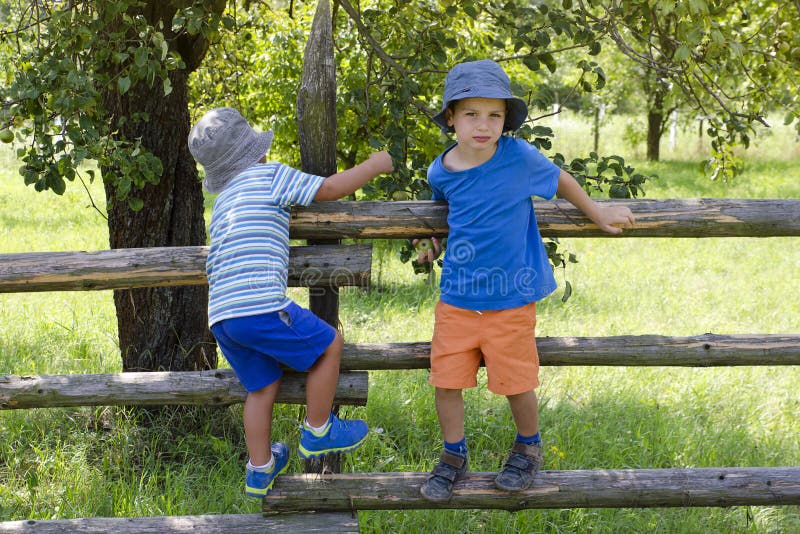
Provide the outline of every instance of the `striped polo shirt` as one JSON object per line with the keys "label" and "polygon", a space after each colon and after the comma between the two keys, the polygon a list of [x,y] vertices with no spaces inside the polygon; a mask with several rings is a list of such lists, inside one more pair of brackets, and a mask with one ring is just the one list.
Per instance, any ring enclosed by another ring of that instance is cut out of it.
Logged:
{"label": "striped polo shirt", "polygon": [[286,296],[289,250],[289,206],[310,204],[325,178],[305,173],[279,163],[265,163],[252,166],[234,178],[215,200],[209,229],[211,240],[206,266],[209,288],[209,326],[228,318],[256,315],[282,309],[290,302]]}

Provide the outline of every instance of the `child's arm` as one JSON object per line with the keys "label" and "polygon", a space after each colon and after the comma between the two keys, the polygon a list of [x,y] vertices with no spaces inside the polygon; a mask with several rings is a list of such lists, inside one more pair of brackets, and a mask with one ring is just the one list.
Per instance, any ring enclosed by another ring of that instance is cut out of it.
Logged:
{"label": "child's arm", "polygon": [[320,186],[314,198],[315,201],[322,201],[337,200],[353,193],[372,179],[381,174],[392,172],[394,169],[391,157],[386,151],[371,153],[367,160],[351,168],[327,177]]}
{"label": "child's arm", "polygon": [[621,234],[624,228],[628,228],[633,226],[635,219],[630,209],[624,206],[602,206],[591,199],[574,178],[567,172],[562,170],[558,179],[557,195],[567,200],[580,210],[596,224],[601,230],[613,234]]}

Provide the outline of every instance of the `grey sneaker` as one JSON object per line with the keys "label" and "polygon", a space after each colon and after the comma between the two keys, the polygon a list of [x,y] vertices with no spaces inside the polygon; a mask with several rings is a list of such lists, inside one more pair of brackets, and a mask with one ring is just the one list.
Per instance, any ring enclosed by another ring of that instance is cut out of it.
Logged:
{"label": "grey sneaker", "polygon": [[526,444],[516,441],[509,457],[502,470],[495,479],[495,484],[499,489],[507,491],[520,491],[529,488],[532,484],[541,466],[543,460],[541,443],[535,444]]}
{"label": "grey sneaker", "polygon": [[468,461],[467,457],[458,455],[445,450],[442,454],[440,460],[425,483],[421,486],[420,491],[422,497],[429,501],[436,502],[448,502],[452,496],[455,483],[466,473],[468,465]]}

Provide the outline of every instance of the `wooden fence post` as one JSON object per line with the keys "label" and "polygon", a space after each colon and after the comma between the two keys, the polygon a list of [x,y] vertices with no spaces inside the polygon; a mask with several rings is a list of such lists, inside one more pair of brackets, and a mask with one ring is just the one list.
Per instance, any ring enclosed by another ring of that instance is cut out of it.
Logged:
{"label": "wooden fence post", "polygon": [[[329,176],[337,172],[336,157],[336,131],[337,127],[336,106],[336,78],[331,9],[329,0],[319,0],[304,54],[304,61],[301,85],[297,98],[298,132],[302,171],[322,176]],[[338,288],[332,287],[309,287],[309,309],[335,328],[339,326],[339,309]],[[340,472],[340,457],[334,454],[321,460],[306,460],[306,472]],[[335,244],[341,241],[335,240],[308,240],[309,244]],[[334,411],[338,411],[338,406],[334,406]]]}

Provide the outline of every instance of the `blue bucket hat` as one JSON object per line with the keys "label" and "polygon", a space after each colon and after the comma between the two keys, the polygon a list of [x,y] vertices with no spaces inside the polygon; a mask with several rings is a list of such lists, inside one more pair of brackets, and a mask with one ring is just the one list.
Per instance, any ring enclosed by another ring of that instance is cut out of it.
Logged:
{"label": "blue bucket hat", "polygon": [[487,98],[504,99],[507,103],[507,111],[504,132],[513,131],[519,128],[527,118],[528,108],[525,101],[512,95],[509,78],[500,65],[491,60],[481,60],[470,62],[460,63],[451,69],[445,79],[444,98],[442,111],[432,118],[445,133],[451,133],[455,130],[446,123],[446,111],[451,102],[468,98]]}
{"label": "blue bucket hat", "polygon": [[189,134],[188,143],[191,154],[205,169],[204,188],[211,193],[217,193],[223,190],[233,178],[256,163],[268,153],[273,139],[273,131],[256,132],[236,109],[226,107],[214,109],[206,113],[194,126]]}

